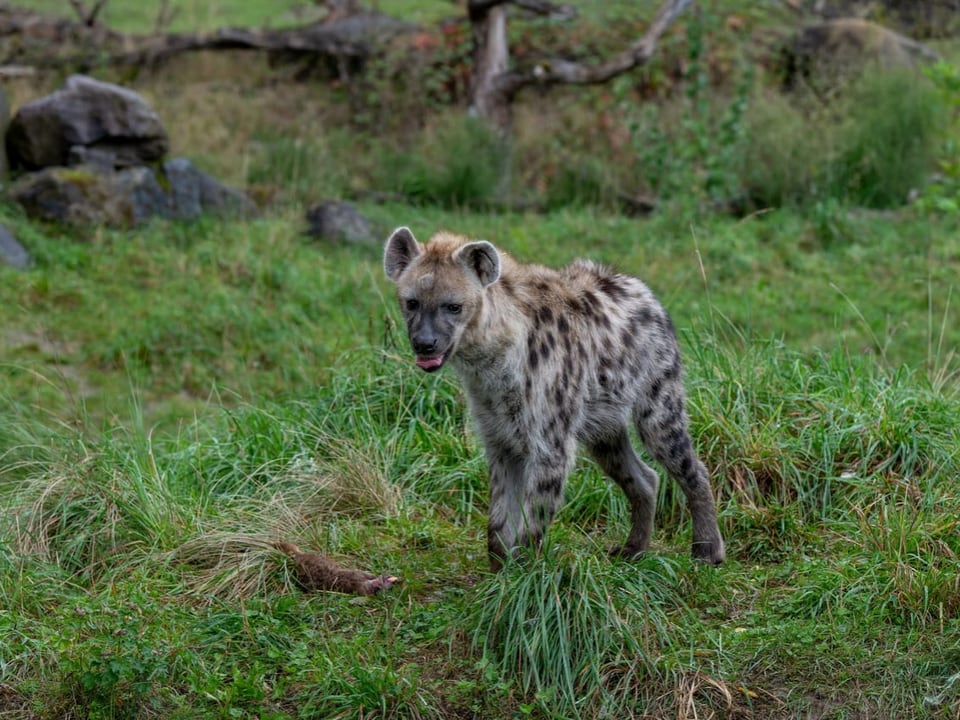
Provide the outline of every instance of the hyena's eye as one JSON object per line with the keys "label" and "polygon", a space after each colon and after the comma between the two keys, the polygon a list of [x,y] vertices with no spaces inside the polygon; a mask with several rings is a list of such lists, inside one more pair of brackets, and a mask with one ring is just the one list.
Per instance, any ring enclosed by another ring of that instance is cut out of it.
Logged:
{"label": "hyena's eye", "polygon": [[445,306],[446,310],[451,314],[460,314],[462,309],[462,305],[460,304],[450,303]]}
{"label": "hyena's eye", "polygon": [[407,299],[405,304],[407,311],[413,312],[417,311],[420,307],[420,302],[416,299],[410,298],[412,299]]}

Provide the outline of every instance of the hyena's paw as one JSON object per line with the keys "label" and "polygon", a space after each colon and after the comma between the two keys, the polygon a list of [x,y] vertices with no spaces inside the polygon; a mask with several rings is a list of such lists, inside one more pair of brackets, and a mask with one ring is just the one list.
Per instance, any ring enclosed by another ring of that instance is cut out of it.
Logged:
{"label": "hyena's paw", "polygon": [[695,560],[711,565],[718,566],[723,563],[725,556],[725,547],[722,539],[718,538],[710,541],[695,541],[692,546],[692,555]]}
{"label": "hyena's paw", "polygon": [[611,558],[617,558],[627,560],[634,560],[638,559],[644,555],[647,548],[639,544],[627,542],[621,545],[616,545],[610,548],[608,553]]}

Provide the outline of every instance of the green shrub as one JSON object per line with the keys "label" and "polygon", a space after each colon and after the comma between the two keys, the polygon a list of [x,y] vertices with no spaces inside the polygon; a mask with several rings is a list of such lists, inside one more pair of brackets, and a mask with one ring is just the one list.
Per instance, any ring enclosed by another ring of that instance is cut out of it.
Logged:
{"label": "green shrub", "polygon": [[389,155],[384,166],[381,184],[384,190],[401,192],[415,202],[451,208],[480,208],[488,206],[500,196],[506,176],[507,147],[494,131],[478,120],[459,116],[444,121],[438,128],[425,131],[413,151]]}
{"label": "green shrub", "polygon": [[606,162],[593,158],[572,158],[564,161],[548,179],[546,191],[546,207],[551,210],[566,207],[581,207],[590,206],[610,210],[615,209],[617,201],[617,189],[610,167]]}
{"label": "green shrub", "polygon": [[264,195],[267,201],[273,196],[305,202],[313,201],[325,197],[341,197],[350,189],[352,174],[363,168],[355,149],[366,140],[357,134],[333,131],[324,135],[322,139],[266,135],[254,144],[246,180],[253,196]]}
{"label": "green shrub", "polygon": [[935,88],[912,72],[887,72],[867,75],[857,84],[843,109],[847,117],[839,136],[839,153],[827,179],[826,186],[830,194],[867,207],[894,207],[905,203],[911,191],[921,189],[925,184],[929,173],[933,171],[944,128],[945,108]]}
{"label": "green shrub", "polygon": [[936,166],[937,154],[941,147],[947,118],[945,104],[936,89],[913,74],[905,71],[866,75],[849,86],[847,94],[825,107],[810,98],[770,94],[762,96],[753,105],[748,132],[750,140],[744,147],[740,175],[745,194],[755,207],[841,203],[881,208],[906,204],[911,191],[922,189]]}
{"label": "green shrub", "polygon": [[815,192],[815,179],[818,169],[829,162],[826,152],[830,145],[830,139],[823,134],[828,128],[820,128],[811,133],[810,120],[791,98],[777,93],[766,93],[755,97],[747,123],[747,132],[750,142],[745,144],[741,161],[740,180],[746,196],[755,207],[779,207],[800,203]]}
{"label": "green shrub", "polygon": [[943,101],[949,108],[949,119],[951,130],[947,133],[939,151],[937,161],[939,172],[934,181],[927,186],[918,200],[918,207],[923,210],[955,214],[960,213],[960,138],[960,69],[945,62],[939,62],[927,69],[926,73],[940,94]]}

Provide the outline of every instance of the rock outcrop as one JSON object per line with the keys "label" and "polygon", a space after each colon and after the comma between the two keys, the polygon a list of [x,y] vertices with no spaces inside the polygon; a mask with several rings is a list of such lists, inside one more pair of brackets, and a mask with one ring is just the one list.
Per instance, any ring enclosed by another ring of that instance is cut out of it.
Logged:
{"label": "rock outcrop", "polygon": [[196,168],[187,158],[165,159],[169,146],[168,134],[159,118],[140,95],[128,89],[80,75],[71,76],[62,89],[19,108],[6,133],[6,146],[11,166],[25,172],[7,189],[8,196],[23,206],[30,217],[71,225],[99,224],[124,228],[139,225],[154,217],[191,221],[207,213],[219,216],[249,216],[256,213],[256,207],[244,193],[225,186]]}

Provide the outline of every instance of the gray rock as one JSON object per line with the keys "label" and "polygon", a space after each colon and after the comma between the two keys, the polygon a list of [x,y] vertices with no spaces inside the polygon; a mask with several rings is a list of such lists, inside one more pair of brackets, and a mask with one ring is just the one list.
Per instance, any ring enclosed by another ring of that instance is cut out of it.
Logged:
{"label": "gray rock", "polygon": [[172,217],[185,220],[194,219],[203,214],[210,214],[220,217],[240,216],[251,217],[257,214],[257,207],[244,192],[226,186],[198,169],[187,158],[173,158],[163,163],[162,169],[170,190]]}
{"label": "gray rock", "polygon": [[306,216],[309,226],[305,232],[309,236],[332,241],[340,241],[350,243],[364,243],[371,242],[377,239],[369,221],[349,202],[329,200],[325,200],[313,206],[307,210]]}
{"label": "gray rock", "polygon": [[139,94],[126,88],[79,75],[69,77],[64,88],[21,107],[12,120],[6,138],[11,165],[28,169],[35,169],[68,164],[71,147],[81,146],[109,154],[113,159],[113,166],[119,168],[150,163],[163,157],[169,149],[168,136],[157,115]]}
{"label": "gray rock", "polygon": [[105,181],[111,188],[113,197],[117,199],[123,209],[123,219],[118,226],[133,226],[140,225],[154,217],[168,218],[175,217],[170,195],[161,185],[157,178],[156,172],[151,168],[141,166],[127,169],[103,176]]}
{"label": "gray rock", "polygon": [[102,171],[112,171],[115,167],[115,157],[111,152],[82,145],[74,145],[68,150],[67,163],[68,166],[75,166],[84,165],[94,167]]}
{"label": "gray rock", "polygon": [[110,190],[103,181],[103,177],[90,168],[50,168],[23,176],[8,189],[9,198],[21,205],[29,217],[76,225],[105,223],[114,224],[117,220],[111,216],[113,205],[110,195]]}
{"label": "gray rock", "polygon": [[913,67],[940,59],[937,54],[922,44],[878,24],[858,18],[838,18],[801,28],[780,51],[785,84],[789,89],[804,80],[820,91],[829,89],[871,67],[883,70]]}
{"label": "gray rock", "polygon": [[18,269],[24,269],[28,267],[30,263],[30,257],[28,252],[5,226],[0,225],[0,262],[4,263]]}
{"label": "gray rock", "polygon": [[138,166],[114,172],[95,166],[85,166],[48,168],[22,176],[8,191],[10,198],[22,205],[30,217],[70,225],[100,224],[112,227],[127,228],[139,225],[154,217],[193,221],[205,213],[221,217],[254,215],[257,207],[242,192],[226,187],[195,168],[185,158],[167,161],[161,168]]}
{"label": "gray rock", "polygon": [[203,211],[203,206],[201,200],[201,187],[200,173],[189,160],[182,158],[174,158],[163,163],[163,172],[169,187],[171,205],[175,208],[179,219],[191,219],[199,217]]}

